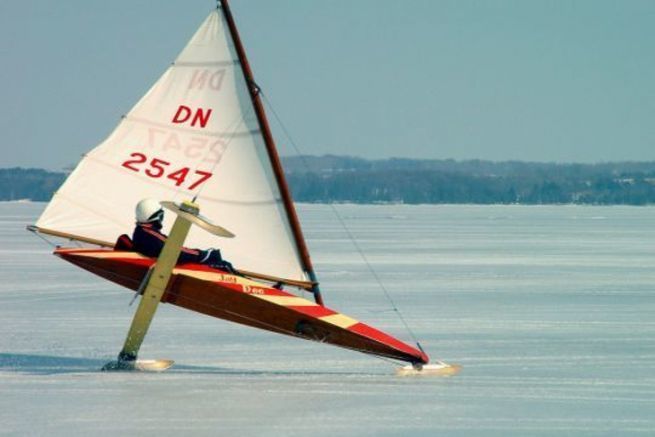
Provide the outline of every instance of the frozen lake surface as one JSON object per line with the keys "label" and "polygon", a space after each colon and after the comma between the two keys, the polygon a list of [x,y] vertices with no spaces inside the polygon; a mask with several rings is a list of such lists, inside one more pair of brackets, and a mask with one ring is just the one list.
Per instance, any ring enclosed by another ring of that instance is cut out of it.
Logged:
{"label": "frozen lake surface", "polygon": [[[430,356],[463,365],[462,374],[446,379],[394,378],[392,363],[357,353],[259,331],[165,305],[161,306],[142,349],[142,358],[175,358],[176,366],[162,374],[100,373],[99,368],[120,350],[136,306],[128,307],[132,294],[50,255],[51,247],[23,229],[39,215],[44,204],[0,203],[0,434],[31,435],[228,435],[391,435],[523,436],[528,435],[655,435],[655,208],[552,206],[364,206],[340,205],[336,207]],[[300,205],[299,211],[327,305],[409,341],[410,338],[328,206]]]}

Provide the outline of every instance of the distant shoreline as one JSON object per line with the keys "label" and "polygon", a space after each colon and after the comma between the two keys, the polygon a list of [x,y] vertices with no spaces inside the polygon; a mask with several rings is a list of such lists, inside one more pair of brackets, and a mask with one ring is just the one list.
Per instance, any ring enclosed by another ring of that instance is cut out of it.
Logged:
{"label": "distant shoreline", "polygon": [[[298,203],[316,204],[463,205],[631,205],[636,206],[655,205],[655,162],[624,162],[589,164],[568,164],[510,161],[498,162],[475,160],[464,161],[444,160],[424,160],[397,158],[381,160],[368,160],[354,157],[326,155],[322,156],[300,156],[283,158],[283,163],[294,200]],[[65,179],[68,174],[38,169],[9,168],[0,170],[0,201],[24,200],[37,201],[48,201]]]}
{"label": "distant shoreline", "polygon": [[[294,201],[295,205],[300,207],[323,206],[333,206],[356,207],[362,206],[373,207],[378,207],[401,206],[413,208],[430,207],[469,207],[474,208],[497,207],[506,207],[510,208],[515,207],[535,208],[558,207],[602,208],[616,207],[621,208],[654,208],[655,204],[636,205],[624,204],[529,204],[466,204],[462,203],[456,204],[449,203],[437,204],[414,204],[392,203],[354,203],[350,202],[332,203],[323,203],[315,202],[313,203]],[[47,205],[48,201],[34,201],[0,200],[0,205],[8,204],[31,205]]]}

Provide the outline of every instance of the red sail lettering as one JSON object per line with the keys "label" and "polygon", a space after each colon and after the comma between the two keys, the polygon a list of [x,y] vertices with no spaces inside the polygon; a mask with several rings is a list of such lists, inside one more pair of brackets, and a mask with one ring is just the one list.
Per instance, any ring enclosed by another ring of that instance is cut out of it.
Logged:
{"label": "red sail lettering", "polygon": [[200,126],[204,128],[206,125],[212,112],[212,109],[207,109],[205,114],[202,108],[199,108],[196,112],[192,121],[191,124],[193,127],[198,121],[200,124]]}
{"label": "red sail lettering", "polygon": [[190,117],[191,115],[191,110],[188,106],[180,105],[177,111],[172,120],[173,123],[183,123],[187,121]]}
{"label": "red sail lettering", "polygon": [[194,127],[197,123],[203,128],[205,127],[212,113],[212,109],[207,109],[199,108],[195,110],[195,114],[190,107],[184,105],[180,105],[172,120],[173,123],[184,123],[188,121],[193,113],[193,117],[190,124]]}

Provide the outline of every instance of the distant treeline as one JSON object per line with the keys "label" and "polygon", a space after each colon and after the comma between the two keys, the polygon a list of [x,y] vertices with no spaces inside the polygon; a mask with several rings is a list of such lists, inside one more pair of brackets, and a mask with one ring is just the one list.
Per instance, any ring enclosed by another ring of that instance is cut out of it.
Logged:
{"label": "distant treeline", "polygon": [[284,164],[295,200],[303,202],[407,203],[412,204],[426,203],[519,204],[623,204],[636,205],[655,204],[655,162],[626,162],[591,164],[566,164],[508,161],[498,162],[475,160],[464,161],[399,159],[371,160],[338,156],[303,156],[284,158]]}
{"label": "distant treeline", "polygon": [[[302,202],[407,203],[412,204],[426,203],[523,204],[621,204],[638,205],[655,204],[655,162],[626,162],[591,164],[564,164],[509,161],[505,162],[401,159],[369,160],[359,158],[327,155],[319,157],[315,156],[285,157],[283,162],[295,200]],[[48,200],[65,178],[65,174],[37,169],[0,169],[0,200]]]}
{"label": "distant treeline", "polygon": [[41,169],[8,168],[10,169],[0,169],[0,200],[18,200],[27,199],[37,201],[46,201],[50,199],[54,193],[63,182],[66,176],[64,173],[48,171]]}

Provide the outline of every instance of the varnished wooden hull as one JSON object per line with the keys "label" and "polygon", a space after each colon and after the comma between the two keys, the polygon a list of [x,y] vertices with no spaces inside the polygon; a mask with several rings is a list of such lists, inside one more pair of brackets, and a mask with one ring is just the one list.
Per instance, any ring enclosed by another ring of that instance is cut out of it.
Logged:
{"label": "varnished wooden hull", "polygon": [[[365,353],[416,363],[427,363],[429,359],[425,353],[363,323],[306,299],[249,279],[229,274],[199,264],[184,264],[176,267],[162,301],[203,314],[278,333],[331,344]],[[154,264],[154,260],[132,252],[124,252],[105,249],[56,249],[56,255],[82,268],[130,289],[137,290],[149,268]]]}

